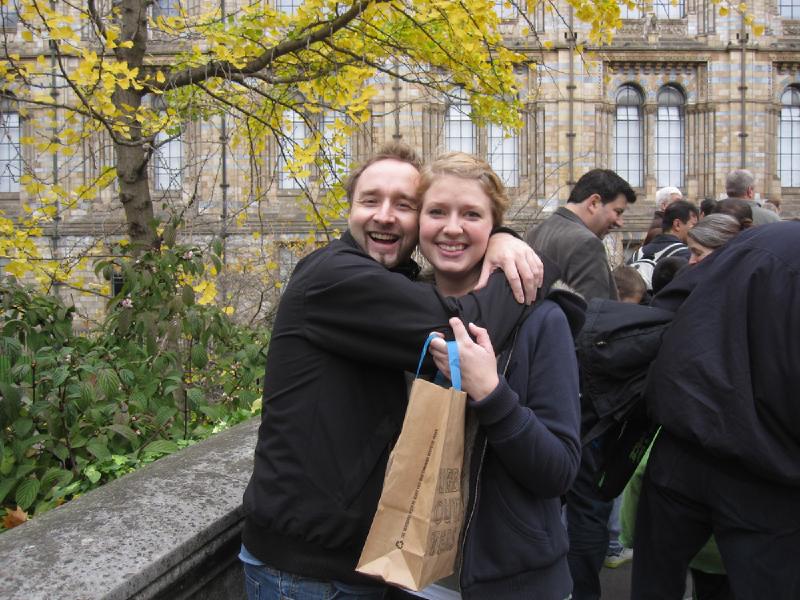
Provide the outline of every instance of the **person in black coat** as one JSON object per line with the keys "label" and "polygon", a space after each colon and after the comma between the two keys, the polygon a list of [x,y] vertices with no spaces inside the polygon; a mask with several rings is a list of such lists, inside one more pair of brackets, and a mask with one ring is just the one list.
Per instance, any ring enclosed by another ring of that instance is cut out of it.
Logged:
{"label": "person in black coat", "polygon": [[800,597],[800,569],[796,568],[800,536],[800,409],[800,222],[766,224],[746,231],[696,265],[685,270],[654,299],[652,305],[677,311],[654,363],[646,394],[652,416],[663,427],[650,456],[637,515],[632,588],[633,600],[682,599],[688,563],[713,532],[736,599],[795,600]]}

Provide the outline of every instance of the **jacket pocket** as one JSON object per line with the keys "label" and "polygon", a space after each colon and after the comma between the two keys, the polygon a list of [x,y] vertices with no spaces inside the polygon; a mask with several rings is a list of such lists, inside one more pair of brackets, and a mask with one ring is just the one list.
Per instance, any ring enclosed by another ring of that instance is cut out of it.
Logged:
{"label": "jacket pocket", "polygon": [[494,469],[487,469],[480,485],[478,504],[469,532],[465,549],[463,579],[465,584],[500,579],[549,567],[567,553],[566,532],[560,519],[560,500],[556,498],[539,498],[521,487],[496,464]]}

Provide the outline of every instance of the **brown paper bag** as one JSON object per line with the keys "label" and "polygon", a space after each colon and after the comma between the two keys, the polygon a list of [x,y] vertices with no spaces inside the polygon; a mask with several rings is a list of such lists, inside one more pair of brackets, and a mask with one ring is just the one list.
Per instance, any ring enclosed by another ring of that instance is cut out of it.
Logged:
{"label": "brown paper bag", "polygon": [[[466,394],[454,388],[446,389],[428,381],[416,379],[413,384],[401,433],[389,459],[381,498],[357,567],[358,572],[379,577],[390,583],[417,591],[454,571],[463,519],[462,480]],[[455,375],[452,380],[460,387]]]}

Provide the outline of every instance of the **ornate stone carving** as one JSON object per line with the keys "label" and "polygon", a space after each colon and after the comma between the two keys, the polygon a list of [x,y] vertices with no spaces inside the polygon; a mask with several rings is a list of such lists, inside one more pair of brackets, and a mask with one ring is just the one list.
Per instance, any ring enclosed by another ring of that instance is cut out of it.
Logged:
{"label": "ornate stone carving", "polygon": [[683,38],[687,37],[687,23],[685,19],[675,20],[669,20],[657,19],[657,32],[659,36],[666,37],[678,37]]}
{"label": "ornate stone carving", "polygon": [[783,20],[783,37],[800,37],[800,20]]}
{"label": "ornate stone carving", "polygon": [[645,34],[645,21],[640,19],[638,20],[623,20],[622,26],[616,31],[616,37],[621,38],[644,38]]}

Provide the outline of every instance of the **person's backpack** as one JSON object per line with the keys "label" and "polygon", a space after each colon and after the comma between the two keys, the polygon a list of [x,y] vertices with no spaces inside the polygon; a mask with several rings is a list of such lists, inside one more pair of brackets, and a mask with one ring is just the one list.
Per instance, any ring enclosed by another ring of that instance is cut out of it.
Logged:
{"label": "person's backpack", "polygon": [[687,247],[683,242],[675,242],[656,252],[645,255],[643,251],[643,247],[638,249],[631,258],[627,265],[637,270],[644,281],[648,291],[652,291],[652,278],[655,267],[661,259],[671,256]]}
{"label": "person's backpack", "polygon": [[590,447],[601,496],[611,500],[620,494],[656,433],[658,426],[649,419],[643,397],[650,366],[658,352],[663,334],[671,323],[674,313],[657,308],[596,298],[588,303],[585,324],[575,341],[581,377],[581,445]]}

